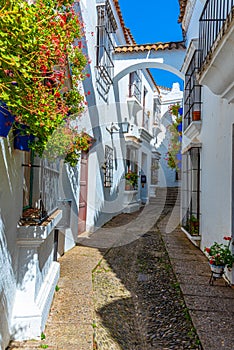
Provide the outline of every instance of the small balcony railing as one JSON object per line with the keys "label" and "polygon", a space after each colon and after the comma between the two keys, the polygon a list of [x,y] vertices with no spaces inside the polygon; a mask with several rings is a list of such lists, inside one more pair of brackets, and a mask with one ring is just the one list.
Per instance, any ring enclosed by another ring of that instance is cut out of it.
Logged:
{"label": "small balcony railing", "polygon": [[184,130],[186,130],[189,125],[194,121],[200,120],[201,114],[201,87],[197,80],[197,75],[199,71],[199,63],[200,51],[196,50],[194,53],[187,70],[185,74],[184,100]]}
{"label": "small balcony railing", "polygon": [[139,101],[137,102],[141,103],[141,91],[139,85],[136,83],[132,83],[134,84],[130,84],[129,87],[129,97],[134,97]]}
{"label": "small balcony railing", "polygon": [[201,52],[201,56],[200,67],[209,59],[210,55],[216,46],[215,43],[222,38],[229,24],[232,20],[234,15],[234,0],[207,0],[200,18],[199,29],[199,49]]}

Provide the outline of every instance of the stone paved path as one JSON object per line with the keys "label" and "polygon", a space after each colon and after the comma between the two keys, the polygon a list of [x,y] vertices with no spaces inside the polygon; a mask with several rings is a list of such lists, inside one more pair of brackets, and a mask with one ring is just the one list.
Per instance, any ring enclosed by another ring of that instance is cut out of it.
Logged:
{"label": "stone paved path", "polygon": [[205,257],[199,249],[192,245],[180,229],[176,229],[178,222],[178,206],[170,214],[155,225],[160,213],[157,206],[150,204],[140,212],[132,214],[122,214],[113,220],[91,237],[83,237],[80,241],[83,245],[74,248],[60,259],[61,267],[60,290],[56,292],[45,332],[46,339],[42,341],[29,341],[22,343],[12,343],[10,349],[35,349],[43,348],[65,350],[136,350],[201,349],[196,332],[204,350],[233,350],[232,325],[234,321],[234,292],[232,288],[226,287],[223,280],[216,281],[214,286],[209,286],[210,271]]}

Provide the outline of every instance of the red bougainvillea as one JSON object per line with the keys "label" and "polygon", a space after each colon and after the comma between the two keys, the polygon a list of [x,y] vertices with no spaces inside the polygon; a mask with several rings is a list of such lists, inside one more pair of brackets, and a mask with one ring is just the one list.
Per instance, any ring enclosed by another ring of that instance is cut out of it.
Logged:
{"label": "red bougainvillea", "polygon": [[6,103],[9,109],[16,117],[16,121],[28,125],[27,132],[33,134],[36,140],[32,147],[41,156],[48,140],[58,126],[62,124],[65,117],[82,111],[84,104],[84,98],[79,90],[80,82],[85,75],[82,73],[88,61],[82,52],[79,44],[83,34],[83,24],[79,21],[79,16],[71,0],[38,0],[30,5],[24,0],[0,0],[0,99]]}

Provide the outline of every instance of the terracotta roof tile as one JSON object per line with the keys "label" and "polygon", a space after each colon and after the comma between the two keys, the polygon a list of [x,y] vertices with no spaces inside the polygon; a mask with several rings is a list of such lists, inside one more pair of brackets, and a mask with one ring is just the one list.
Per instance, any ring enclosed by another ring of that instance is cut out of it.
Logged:
{"label": "terracotta roof tile", "polygon": [[188,0],[179,0],[180,10],[179,18],[178,19],[178,23],[180,23],[184,20],[183,19],[185,12],[186,7]]}
{"label": "terracotta roof tile", "polygon": [[135,44],[133,45],[129,45],[119,46],[115,48],[115,52],[118,53],[136,52],[143,51],[141,52],[152,50],[158,51],[159,50],[164,50],[181,49],[185,49],[185,45],[184,41],[180,41],[178,42],[156,43],[152,44],[143,44],[139,45]]}

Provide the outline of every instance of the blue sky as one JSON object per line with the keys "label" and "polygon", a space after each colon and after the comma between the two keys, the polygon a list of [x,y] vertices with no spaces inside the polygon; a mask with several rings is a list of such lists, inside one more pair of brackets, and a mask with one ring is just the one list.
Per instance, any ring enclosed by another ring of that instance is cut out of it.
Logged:
{"label": "blue sky", "polygon": [[[147,0],[143,1],[137,0],[119,0],[119,2],[126,27],[130,28],[134,38],[138,44],[173,41],[178,41],[182,40],[182,33],[180,24],[177,22],[179,14],[179,0]],[[182,81],[176,76],[170,73],[155,69],[152,69],[151,71],[158,85],[169,87],[171,88],[172,82],[179,81],[182,88]]]}

